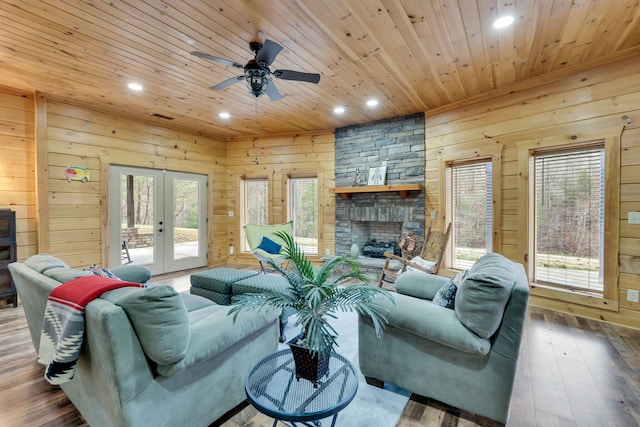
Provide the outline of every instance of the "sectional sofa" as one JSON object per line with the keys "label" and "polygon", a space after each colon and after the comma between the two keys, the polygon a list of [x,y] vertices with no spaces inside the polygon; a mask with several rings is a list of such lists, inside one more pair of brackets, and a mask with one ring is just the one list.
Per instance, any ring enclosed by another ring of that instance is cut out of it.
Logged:
{"label": "sectional sofa", "polygon": [[[84,338],[74,377],[71,381],[60,385],[69,398],[91,426],[207,426],[245,400],[244,381],[249,371],[260,359],[278,350],[278,312],[241,313],[235,321],[227,314],[228,308],[196,295],[178,294],[172,287],[150,285],[145,288],[125,288],[109,291],[86,305]],[[45,254],[32,256],[23,263],[14,263],[9,265],[27,320],[34,348],[38,352],[46,303],[51,291],[62,283],[92,273],[73,269],[57,258]],[[149,277],[138,269],[125,266],[111,270],[115,275],[126,281],[144,281]]]}

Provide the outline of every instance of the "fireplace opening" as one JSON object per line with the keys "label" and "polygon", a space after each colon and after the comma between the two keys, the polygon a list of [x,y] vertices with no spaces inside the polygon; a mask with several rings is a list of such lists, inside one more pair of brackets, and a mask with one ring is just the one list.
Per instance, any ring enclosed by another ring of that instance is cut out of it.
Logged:
{"label": "fireplace opening", "polygon": [[377,241],[376,239],[372,239],[364,243],[362,250],[362,255],[366,257],[375,258],[384,258],[384,253],[387,252],[391,253],[395,255],[400,256],[401,252],[397,242],[395,241]]}
{"label": "fireplace opening", "polygon": [[345,224],[345,228],[350,233],[345,235],[346,238],[337,243],[338,254],[343,253],[350,253],[351,244],[355,242],[359,249],[361,257],[379,259],[384,258],[384,253],[388,252],[401,257],[401,252],[398,241],[401,234],[405,234],[411,231],[420,236],[423,235],[423,231],[421,222],[413,221],[393,222],[383,221],[352,221]]}

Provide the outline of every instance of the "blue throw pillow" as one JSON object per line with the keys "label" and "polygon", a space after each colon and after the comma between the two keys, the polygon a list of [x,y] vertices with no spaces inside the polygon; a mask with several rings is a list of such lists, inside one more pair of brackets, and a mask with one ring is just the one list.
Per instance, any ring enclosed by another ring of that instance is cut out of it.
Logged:
{"label": "blue throw pillow", "polygon": [[457,290],[457,286],[452,279],[444,284],[437,292],[432,301],[433,304],[441,306],[450,309],[454,309],[455,303],[455,297]]}
{"label": "blue throw pillow", "polygon": [[281,247],[281,245],[275,242],[267,237],[263,237],[263,238],[260,244],[257,248],[257,249],[261,249],[268,253],[272,254],[276,254],[280,253]]}
{"label": "blue throw pillow", "polygon": [[467,271],[457,273],[453,278],[452,278],[445,283],[437,292],[432,301],[432,303],[446,308],[453,309],[455,308],[455,299],[457,291],[458,286],[467,274]]}

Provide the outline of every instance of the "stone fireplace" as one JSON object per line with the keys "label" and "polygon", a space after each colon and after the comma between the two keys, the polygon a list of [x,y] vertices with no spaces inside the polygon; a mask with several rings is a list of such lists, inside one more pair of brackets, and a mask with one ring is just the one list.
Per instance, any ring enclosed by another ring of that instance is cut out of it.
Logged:
{"label": "stone fireplace", "polygon": [[[365,176],[363,185],[366,185],[366,177],[370,167],[387,166],[386,185],[415,184],[424,184],[425,150],[424,140],[425,132],[424,114],[416,114],[382,121],[336,129],[336,187],[349,187],[356,186],[356,170]],[[336,255],[349,254],[353,238],[362,250],[365,243],[375,239],[379,242],[395,242],[400,234],[412,231],[419,235],[424,235],[425,221],[425,191],[411,191],[405,198],[398,192],[373,192],[354,193],[350,199],[345,199],[338,196],[336,200]]]}

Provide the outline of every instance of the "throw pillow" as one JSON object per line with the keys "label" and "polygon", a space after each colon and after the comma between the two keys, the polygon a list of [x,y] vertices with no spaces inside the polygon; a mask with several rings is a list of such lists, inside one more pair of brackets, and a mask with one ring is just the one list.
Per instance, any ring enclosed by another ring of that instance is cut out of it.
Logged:
{"label": "throw pillow", "polygon": [[189,319],[186,307],[179,293],[169,285],[158,285],[146,288],[125,288],[105,293],[101,297],[121,307],[126,313],[129,318],[146,356],[160,365],[168,365],[180,361],[186,354],[191,336]]}
{"label": "throw pillow", "polygon": [[140,283],[146,283],[151,277],[151,271],[146,267],[142,265],[128,264],[114,267],[110,270],[113,274],[122,280],[131,282]]}
{"label": "throw pillow", "polygon": [[104,277],[116,279],[120,280],[119,278],[110,271],[106,269],[99,267],[94,264],[94,265],[84,269],[83,271],[88,271],[95,275],[101,276]]}
{"label": "throw pillow", "polygon": [[[417,256],[410,260],[413,263],[425,268],[427,270],[432,270],[434,267],[436,263],[432,261],[428,261],[423,259],[419,256]],[[407,265],[406,271],[423,271],[421,270],[413,267],[409,265],[408,267]]]}
{"label": "throw pillow", "polygon": [[431,303],[450,309],[454,309],[455,305],[455,298],[459,284],[463,280],[467,273],[467,271],[462,271],[464,272],[459,272],[442,286],[438,291],[434,297]]}
{"label": "throw pillow", "polygon": [[275,242],[267,237],[263,237],[261,242],[257,249],[261,249],[268,253],[272,254],[276,254],[280,253],[281,247],[281,245]]}
{"label": "throw pillow", "polygon": [[482,338],[490,338],[498,329],[502,320],[505,307],[511,295],[515,282],[514,264],[503,256],[495,253],[488,253],[476,261],[458,288],[454,309],[459,320],[469,329]]}
{"label": "throw pillow", "polygon": [[453,280],[451,279],[444,284],[438,291],[434,297],[432,301],[433,304],[450,309],[454,309],[455,300],[455,296],[457,291],[457,287]]}

